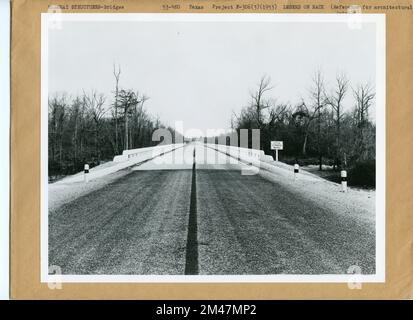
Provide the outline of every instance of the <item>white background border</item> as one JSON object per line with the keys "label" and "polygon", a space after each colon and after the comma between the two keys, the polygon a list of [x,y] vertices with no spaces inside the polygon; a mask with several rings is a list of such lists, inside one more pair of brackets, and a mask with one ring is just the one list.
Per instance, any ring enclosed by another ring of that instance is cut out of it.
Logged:
{"label": "white background border", "polygon": [[[308,282],[327,282],[331,283],[366,282],[385,282],[385,277],[385,118],[385,14],[379,14],[253,14],[154,14],[150,13],[138,14],[133,13],[109,14],[78,14],[42,13],[41,48],[41,204],[41,282],[175,282]],[[178,276],[174,275],[48,275],[48,149],[47,137],[48,105],[48,24],[52,20],[56,23],[67,21],[179,21],[186,22],[206,21],[210,22],[221,21],[232,22],[236,21],[243,22],[337,22],[353,24],[358,23],[376,23],[376,142],[376,274],[372,275],[235,275],[216,276],[196,275],[191,276],[185,275]]]}
{"label": "white background border", "polygon": [[9,185],[9,151],[10,141],[9,137],[10,127],[10,2],[7,0],[0,0],[0,151],[3,160],[0,169],[0,300],[5,300],[9,299]]}

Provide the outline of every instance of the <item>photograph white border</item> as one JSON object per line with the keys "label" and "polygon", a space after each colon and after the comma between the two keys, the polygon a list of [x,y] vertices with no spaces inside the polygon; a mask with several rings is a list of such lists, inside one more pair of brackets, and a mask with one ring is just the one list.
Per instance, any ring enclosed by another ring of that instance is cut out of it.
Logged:
{"label": "photograph white border", "polygon": [[[120,283],[131,282],[153,283],[166,282],[172,283],[193,282],[268,282],[291,283],[360,283],[385,282],[385,138],[385,92],[386,88],[385,59],[386,46],[385,41],[385,14],[206,14],[202,13],[196,14],[180,13],[176,14],[146,13],[113,13],[108,14],[94,13],[41,13],[41,20],[41,231],[41,252],[40,256],[41,266],[41,282],[67,282],[78,283],[97,282]],[[65,21],[140,21],[211,22],[316,22],[361,23],[375,23],[376,27],[376,273],[371,275],[361,275],[349,274],[337,275],[333,274],[311,275],[282,274],[276,275],[48,275],[48,267],[48,126],[48,31],[50,22],[57,23]]]}
{"label": "photograph white border", "polygon": [[10,2],[7,0],[0,0],[0,152],[6,160],[2,162],[0,169],[0,300],[5,300],[9,299],[9,290],[10,270],[9,266],[10,258],[10,243],[9,239],[10,233],[10,164],[9,160],[10,158]]}

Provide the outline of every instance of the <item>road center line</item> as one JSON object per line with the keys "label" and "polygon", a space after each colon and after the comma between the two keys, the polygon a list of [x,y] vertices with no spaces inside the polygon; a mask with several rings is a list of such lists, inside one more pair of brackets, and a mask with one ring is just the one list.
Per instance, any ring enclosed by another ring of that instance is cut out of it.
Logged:
{"label": "road center line", "polygon": [[194,149],[193,156],[192,179],[190,205],[189,219],[188,224],[188,231],[186,249],[186,256],[185,275],[191,275],[198,274],[198,258],[197,221],[197,209],[196,186],[196,163],[195,158],[196,154]]}

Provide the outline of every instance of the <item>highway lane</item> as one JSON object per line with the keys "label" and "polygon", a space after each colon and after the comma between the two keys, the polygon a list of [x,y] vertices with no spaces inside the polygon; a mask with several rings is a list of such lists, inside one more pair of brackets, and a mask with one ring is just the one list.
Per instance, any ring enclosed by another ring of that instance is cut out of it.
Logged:
{"label": "highway lane", "polygon": [[197,156],[197,175],[197,195],[199,270],[200,274],[346,274],[351,266],[359,266],[363,273],[370,274],[375,272],[375,224],[353,215],[344,215],[339,208],[334,212],[324,207],[315,199],[309,199],[292,192],[283,186],[282,182],[269,181],[258,175],[242,175],[240,170],[246,165],[233,165],[233,159],[221,159],[226,164],[221,166],[211,165],[214,152],[199,145],[196,148]]}
{"label": "highway lane", "polygon": [[49,265],[56,265],[61,267],[63,274],[184,274],[188,216],[190,204],[191,170],[163,170],[161,171],[133,171],[126,176],[98,190],[92,192],[66,204],[49,214]]}
{"label": "highway lane", "polygon": [[[304,198],[284,188],[282,183],[270,182],[258,175],[241,175],[241,170],[245,165],[197,144],[192,144],[171,154],[160,157],[133,168],[129,174],[95,191],[62,206],[49,214],[49,264],[61,266],[64,274],[184,274],[188,250],[193,253],[194,245],[197,253],[196,261],[198,274],[345,274],[350,266],[359,265],[364,273],[374,273],[375,234],[373,224],[325,209],[314,200]],[[191,203],[191,191],[196,183],[195,203],[196,227],[196,243],[188,243],[188,226]],[[193,173],[192,168],[194,148],[196,152],[196,179],[192,179]]]}
{"label": "highway lane", "polygon": [[258,175],[250,176],[241,176],[239,171],[229,170],[222,171],[210,170],[198,170],[197,175],[197,207],[199,226],[199,269],[201,274],[346,274],[349,267],[355,265],[360,266],[363,273],[374,273],[375,238],[374,225],[343,216],[324,209],[312,202],[288,191],[279,184],[267,181]]}

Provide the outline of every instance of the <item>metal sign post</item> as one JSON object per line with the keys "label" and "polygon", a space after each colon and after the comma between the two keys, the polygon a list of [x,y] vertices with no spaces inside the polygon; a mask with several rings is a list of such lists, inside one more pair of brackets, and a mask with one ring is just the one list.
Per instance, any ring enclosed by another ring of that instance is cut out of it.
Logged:
{"label": "metal sign post", "polygon": [[283,141],[271,141],[271,150],[275,150],[276,154],[276,160],[278,163],[278,152],[279,150],[283,150]]}

